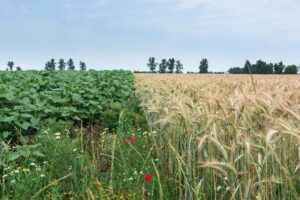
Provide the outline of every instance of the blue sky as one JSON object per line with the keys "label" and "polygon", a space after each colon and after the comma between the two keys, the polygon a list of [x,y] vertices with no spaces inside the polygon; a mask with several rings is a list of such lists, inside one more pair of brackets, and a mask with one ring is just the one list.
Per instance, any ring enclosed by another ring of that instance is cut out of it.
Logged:
{"label": "blue sky", "polygon": [[146,70],[148,57],[153,56],[159,59],[173,57],[182,61],[186,71],[196,71],[201,59],[205,57],[209,60],[210,70],[217,71],[225,71],[230,67],[243,65],[246,58],[253,62],[260,59],[272,62],[283,61],[287,64],[300,64],[300,1],[296,0],[0,0],[0,69],[4,69],[8,60],[13,60],[18,65],[25,69],[42,69],[46,61],[52,58],[73,58],[77,64],[81,59],[94,69],[115,69]]}

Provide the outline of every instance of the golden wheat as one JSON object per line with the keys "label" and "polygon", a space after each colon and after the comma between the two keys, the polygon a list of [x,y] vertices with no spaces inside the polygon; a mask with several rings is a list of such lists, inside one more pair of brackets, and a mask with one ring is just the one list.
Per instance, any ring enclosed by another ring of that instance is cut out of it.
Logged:
{"label": "golden wheat", "polygon": [[155,153],[161,162],[159,167],[165,170],[166,175],[170,177],[170,188],[176,186],[178,193],[178,199],[196,199],[201,197],[205,199],[299,199],[300,187],[300,76],[254,76],[253,80],[249,75],[179,75],[137,74],[136,79],[136,93],[151,128],[157,132],[153,137],[153,142],[156,148]]}

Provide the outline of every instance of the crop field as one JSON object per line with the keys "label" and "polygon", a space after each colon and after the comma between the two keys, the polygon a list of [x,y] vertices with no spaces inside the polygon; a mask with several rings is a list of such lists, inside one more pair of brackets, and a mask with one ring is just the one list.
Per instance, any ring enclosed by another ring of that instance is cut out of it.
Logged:
{"label": "crop field", "polygon": [[48,199],[71,200],[92,199],[119,200],[155,200],[176,199],[180,200],[259,199],[281,199],[290,200],[299,199],[300,191],[300,76],[280,76],[270,75],[252,76],[248,75],[150,74],[133,74],[128,71],[116,70],[114,71],[36,71],[0,72],[0,199]]}
{"label": "crop field", "polygon": [[121,71],[83,72],[28,72],[0,73],[0,131],[6,131],[9,135],[13,129],[19,129],[26,131],[32,129],[38,128],[39,122],[46,119],[69,121],[79,121],[83,123],[94,123],[98,121],[105,126],[111,128],[115,127],[115,123],[107,119],[114,117],[118,120],[118,114],[122,108],[124,101],[128,100],[132,94],[131,89],[133,82],[133,77],[130,72]]}
{"label": "crop field", "polygon": [[165,161],[160,163],[160,167],[165,169],[164,173],[172,178],[170,187],[178,188],[178,199],[237,199],[298,199],[300,191],[300,76],[254,76],[210,75],[145,75],[136,75],[136,92],[150,127],[157,132],[154,138],[157,159]]}

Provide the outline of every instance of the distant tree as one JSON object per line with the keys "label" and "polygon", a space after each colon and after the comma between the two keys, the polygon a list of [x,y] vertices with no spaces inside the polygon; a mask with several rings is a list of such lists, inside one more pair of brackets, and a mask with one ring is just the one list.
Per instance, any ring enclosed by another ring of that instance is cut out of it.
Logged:
{"label": "distant tree", "polygon": [[59,59],[58,65],[58,69],[61,70],[65,70],[66,66],[66,64],[64,60],[65,59]]}
{"label": "distant tree", "polygon": [[274,68],[275,75],[276,74],[283,74],[285,66],[284,66],[283,62],[281,62],[277,63],[279,64],[275,63]]}
{"label": "distant tree", "polygon": [[13,61],[9,61],[7,64],[10,71],[13,71],[14,63]]}
{"label": "distant tree", "polygon": [[157,65],[156,61],[155,63],[155,58],[154,57],[150,57],[148,61],[147,65],[152,73],[154,73],[156,69]]}
{"label": "distant tree", "polygon": [[297,74],[298,72],[298,66],[296,65],[290,65],[286,67],[284,71],[285,74]]}
{"label": "distant tree", "polygon": [[73,59],[69,59],[67,63],[68,67],[68,70],[75,70],[75,67]]}
{"label": "distant tree", "polygon": [[244,67],[244,69],[243,69],[245,73],[249,74],[252,73],[252,66],[249,60],[246,60]]}
{"label": "distant tree", "polygon": [[55,59],[52,59],[46,63],[45,66],[45,70],[55,70],[56,62],[55,64]]}
{"label": "distant tree", "polygon": [[168,67],[168,63],[166,59],[162,59],[161,63],[159,65],[159,73],[166,73],[167,67]]}
{"label": "distant tree", "polygon": [[201,60],[199,68],[200,71],[198,72],[203,73],[208,73],[208,69],[209,65],[208,64],[208,60],[205,58]]}
{"label": "distant tree", "polygon": [[51,66],[51,70],[55,70],[56,66],[56,64],[55,59],[51,59],[50,62]]}
{"label": "distant tree", "polygon": [[21,67],[19,66],[17,66],[16,69],[18,71],[22,71]]}
{"label": "distant tree", "polygon": [[254,66],[253,69],[254,67],[253,73],[256,74],[271,74],[273,73],[269,71],[269,68],[267,63],[261,60],[258,60]]}
{"label": "distant tree", "polygon": [[168,72],[170,73],[174,73],[175,64],[175,60],[176,59],[172,58],[168,60]]}
{"label": "distant tree", "polygon": [[233,74],[241,74],[245,73],[245,70],[243,68],[237,67],[232,67],[234,68],[230,68],[228,71],[228,73]]}
{"label": "distant tree", "polygon": [[45,64],[45,70],[51,70],[51,65],[50,61],[47,61]]}
{"label": "distant tree", "polygon": [[182,73],[183,67],[183,66],[180,61],[181,60],[177,60],[176,63],[176,73]]}
{"label": "distant tree", "polygon": [[86,66],[85,62],[80,61],[80,70],[85,71],[86,71]]}

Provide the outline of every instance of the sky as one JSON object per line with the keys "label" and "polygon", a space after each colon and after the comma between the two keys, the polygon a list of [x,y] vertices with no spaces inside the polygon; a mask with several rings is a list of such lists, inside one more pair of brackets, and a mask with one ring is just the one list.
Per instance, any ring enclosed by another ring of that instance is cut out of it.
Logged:
{"label": "sky", "polygon": [[13,61],[24,69],[43,69],[45,62],[53,58],[57,59],[62,58],[66,59],[73,58],[77,65],[81,60],[86,62],[88,68],[99,69],[110,69],[147,70],[147,62],[149,57],[154,57],[159,61],[164,58],[174,58],[182,62],[186,71],[197,71],[201,58],[208,58],[210,71],[226,71],[231,67],[242,66],[247,58],[253,63],[260,58],[268,62],[277,62],[282,61],[286,64],[300,64],[300,0],[294,0],[0,0],[0,70],[4,70],[8,61]]}

